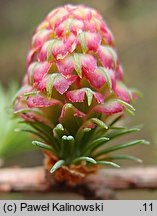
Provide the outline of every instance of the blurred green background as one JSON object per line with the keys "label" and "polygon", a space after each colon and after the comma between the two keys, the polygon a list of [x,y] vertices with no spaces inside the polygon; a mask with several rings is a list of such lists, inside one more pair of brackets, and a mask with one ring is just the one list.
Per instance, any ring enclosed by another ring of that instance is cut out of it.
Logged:
{"label": "blurred green background", "polygon": [[[138,88],[143,94],[143,98],[139,100],[136,105],[136,116],[129,120],[131,125],[144,124],[143,130],[136,136],[147,139],[151,142],[151,146],[141,146],[129,149],[130,153],[143,159],[145,161],[141,166],[156,165],[157,161],[157,152],[155,144],[155,139],[157,139],[157,114],[156,116],[157,102],[156,97],[157,87],[156,83],[157,77],[157,27],[156,23],[157,19],[157,0],[81,0],[69,1],[59,0],[55,1],[51,0],[11,0],[0,0],[0,23],[1,27],[0,32],[0,81],[7,89],[13,79],[20,84],[21,80],[26,71],[25,61],[32,34],[36,26],[39,24],[49,11],[58,6],[69,3],[76,4],[84,4],[99,10],[107,22],[115,37],[117,50],[122,64],[124,68],[125,80],[128,86]],[[36,152],[19,155],[14,159],[8,161],[7,166],[17,164],[25,166],[29,166],[42,164],[42,155],[37,152]],[[135,199],[141,196],[142,199],[150,199],[157,198],[157,193],[147,193],[137,196],[134,192],[128,193],[120,193],[119,197],[123,199]],[[138,165],[128,162],[123,165]]]}

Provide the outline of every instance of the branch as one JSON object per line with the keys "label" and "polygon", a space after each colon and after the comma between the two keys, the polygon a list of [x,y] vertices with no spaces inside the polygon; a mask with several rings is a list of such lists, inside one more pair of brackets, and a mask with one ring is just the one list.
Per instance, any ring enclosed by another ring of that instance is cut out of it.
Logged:
{"label": "branch", "polygon": [[34,168],[12,168],[0,169],[0,191],[3,192],[20,191],[18,192],[25,191],[34,191],[38,192],[57,191],[71,191],[80,193],[84,195],[87,199],[93,197],[100,199],[110,199],[115,198],[113,190],[138,189],[157,189],[157,167],[139,168],[114,169],[108,169],[99,171],[96,175],[90,175],[85,178],[80,185],[74,187],[70,187],[56,183],[52,176],[45,171],[43,167],[36,167]]}
{"label": "branch", "polygon": [[100,184],[102,184],[107,187],[115,190],[134,189],[157,189],[157,167],[149,167],[145,168],[132,168],[118,169],[114,169],[102,170],[96,175],[90,176],[85,179],[85,183],[88,184],[92,184],[92,182],[96,182]]}
{"label": "branch", "polygon": [[50,187],[51,186],[49,181],[47,181],[47,175],[45,171],[42,167],[37,167],[33,168],[12,168],[0,169],[0,191],[2,192],[21,191],[30,191],[43,192],[49,189]]}

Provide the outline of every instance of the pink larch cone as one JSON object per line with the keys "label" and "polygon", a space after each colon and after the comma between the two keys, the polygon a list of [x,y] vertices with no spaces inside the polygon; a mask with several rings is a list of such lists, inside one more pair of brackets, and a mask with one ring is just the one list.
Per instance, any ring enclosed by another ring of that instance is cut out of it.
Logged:
{"label": "pink larch cone", "polygon": [[[106,146],[107,141],[112,139],[114,133],[120,131],[123,136],[125,128],[119,129],[113,126],[124,116],[125,111],[134,112],[134,108],[131,104],[136,97],[135,93],[124,84],[123,79],[123,71],[117,54],[114,45],[114,39],[112,34],[107,25],[103,20],[102,16],[95,10],[81,5],[77,6],[68,5],[56,9],[49,13],[40,25],[35,29],[27,59],[27,73],[23,81],[22,87],[18,94],[15,109],[16,115],[22,117],[27,124],[31,125],[42,142],[35,141],[34,144],[44,149],[45,154],[47,154],[46,167],[51,170],[59,181],[67,181],[71,183],[79,182],[82,177],[89,173],[93,172],[102,165],[108,165],[119,166],[112,162],[112,158],[109,153],[117,149]],[[129,146],[145,142],[142,140],[127,144]]]}

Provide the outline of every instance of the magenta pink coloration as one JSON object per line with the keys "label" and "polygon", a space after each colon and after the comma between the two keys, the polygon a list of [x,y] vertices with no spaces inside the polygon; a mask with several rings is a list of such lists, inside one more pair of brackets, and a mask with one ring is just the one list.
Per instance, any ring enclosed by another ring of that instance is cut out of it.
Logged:
{"label": "magenta pink coloration", "polygon": [[85,73],[85,76],[92,86],[98,89],[102,87],[107,81],[104,73],[102,69],[103,68],[99,68],[99,67],[93,72],[95,73]]}
{"label": "magenta pink coloration", "polygon": [[[119,120],[125,116],[125,110],[132,115],[135,110],[132,104],[136,98],[136,89],[129,89],[125,84],[123,78],[123,70],[116,50],[113,36],[110,30],[100,14],[94,9],[81,5],[76,6],[66,5],[50,12],[45,18],[37,27],[32,38],[31,44],[27,58],[27,72],[22,82],[22,86],[15,100],[15,113],[18,117],[23,118],[24,122],[29,125],[30,129],[29,131],[39,138],[39,141],[32,142],[42,149],[46,155],[45,165],[48,170],[53,173],[57,181],[70,182],[74,181],[79,182],[81,178],[88,174],[93,173],[102,165],[110,165],[118,167],[116,163],[112,162],[112,149],[109,144],[106,148],[106,141],[110,141],[118,135],[118,137],[128,132],[119,126]],[[113,150],[114,151],[127,146],[122,144],[117,144]],[[130,146],[136,144],[134,142],[127,145]],[[143,143],[143,140],[137,143]],[[129,160],[131,157],[126,156]]]}
{"label": "magenta pink coloration", "polygon": [[105,46],[100,46],[98,51],[98,55],[101,63],[102,63],[103,67],[107,68],[108,69],[115,69],[115,66],[117,62],[117,56],[115,52],[111,47]]}
{"label": "magenta pink coloration", "polygon": [[52,75],[49,74],[45,76],[44,79],[42,79],[38,86],[38,90],[43,92],[44,91],[45,91],[49,81],[51,81],[52,87],[54,86],[57,91],[61,94],[64,94],[72,83],[76,80],[77,76],[74,75],[69,78],[66,79],[66,78],[59,74],[55,74],[55,75],[52,79]]}
{"label": "magenta pink coloration", "polygon": [[27,104],[29,108],[42,107],[48,107],[56,105],[61,104],[61,102],[55,99],[49,99],[46,97],[38,95],[34,96],[29,96],[27,99]]}
{"label": "magenta pink coloration", "polygon": [[[56,109],[58,113],[55,117],[55,124],[60,122],[69,108],[74,112],[67,112],[84,120],[88,119],[88,113],[97,116],[97,112],[107,116],[122,112],[127,108],[118,102],[119,99],[130,104],[137,96],[123,84],[123,72],[114,44],[113,35],[101,16],[96,10],[80,5],[76,6],[68,5],[58,8],[49,13],[47,16],[36,29],[32,39],[31,46],[27,58],[27,73],[24,79],[22,89],[17,98],[16,110],[27,108],[31,108],[33,114],[33,108],[45,108],[45,118],[49,118],[50,108],[54,109],[55,106],[60,105],[60,110]],[[51,116],[55,115],[53,111]],[[46,112],[46,107],[49,111]],[[26,116],[23,113],[22,117]],[[30,92],[30,94],[24,94]]]}
{"label": "magenta pink coloration", "polygon": [[61,114],[59,119],[61,123],[64,118],[68,109],[72,109],[73,113],[73,116],[81,117],[82,118],[86,116],[86,114],[82,112],[81,112],[76,108],[72,105],[70,104],[65,104],[62,109]]}
{"label": "magenta pink coloration", "polygon": [[[96,70],[97,66],[96,58],[93,56],[88,54],[87,56],[87,54],[85,55],[81,54],[80,57],[80,66],[82,66],[82,70],[88,73],[92,73]],[[75,69],[77,70],[76,66]]]}
{"label": "magenta pink coloration", "polygon": [[116,95],[124,101],[128,103],[130,103],[130,99],[129,92],[127,88],[124,84],[120,83],[117,83],[116,90]]}
{"label": "magenta pink coloration", "polygon": [[122,80],[123,78],[123,71],[122,67],[118,64],[116,69],[116,73],[117,79]]}
{"label": "magenta pink coloration", "polygon": [[33,47],[37,49],[41,47],[50,37],[50,35],[54,32],[50,29],[44,29],[46,30],[42,30],[38,32],[35,32],[37,33],[33,36],[32,41],[32,45],[35,46]]}
{"label": "magenta pink coloration", "polygon": [[[83,89],[79,89],[70,91],[66,93],[66,95],[67,99],[71,101],[72,102],[83,102],[85,99],[85,94],[88,94],[85,92],[89,90],[84,88]],[[91,94],[94,96],[98,103],[103,103],[104,101],[104,96],[103,94],[91,91]]]}
{"label": "magenta pink coloration", "polygon": [[110,101],[104,104],[98,105],[94,108],[94,111],[102,113],[109,115],[110,115],[124,111],[123,110],[123,106],[116,101],[111,101],[110,103]]}
{"label": "magenta pink coloration", "polygon": [[64,76],[67,77],[71,76],[73,71],[75,67],[74,66],[74,61],[72,57],[70,56],[71,57],[67,57],[62,60],[58,60],[56,63],[59,73],[60,73]]}
{"label": "magenta pink coloration", "polygon": [[95,92],[94,95],[94,96],[96,99],[98,103],[102,103],[103,105],[104,101],[104,95],[100,93]]}
{"label": "magenta pink coloration", "polygon": [[[29,77],[33,76],[32,77],[33,80],[32,80],[34,84],[39,84],[40,82],[43,78],[48,72],[50,68],[52,65],[52,64],[45,61],[45,62],[40,63],[36,62],[30,65],[28,69],[28,75]],[[33,75],[31,74],[32,72],[33,69]],[[29,83],[31,82],[29,78]]]}
{"label": "magenta pink coloration", "polygon": [[71,101],[72,102],[83,102],[85,97],[85,90],[83,89],[77,89],[79,90],[75,90],[67,92],[66,95],[67,99]]}
{"label": "magenta pink coloration", "polygon": [[65,77],[59,76],[57,77],[55,81],[55,85],[54,85],[57,91],[61,94],[65,93],[71,84],[75,81],[77,77],[74,75],[69,78],[67,79],[63,78]]}

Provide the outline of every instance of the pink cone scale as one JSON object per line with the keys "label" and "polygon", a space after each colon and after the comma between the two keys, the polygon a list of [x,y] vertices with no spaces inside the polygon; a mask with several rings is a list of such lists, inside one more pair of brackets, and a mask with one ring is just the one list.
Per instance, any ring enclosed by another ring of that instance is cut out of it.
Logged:
{"label": "pink cone scale", "polygon": [[[15,104],[15,114],[39,132],[41,140],[33,143],[42,148],[49,158],[49,163],[52,167],[51,172],[57,173],[57,171],[70,173],[66,175],[72,175],[73,172],[77,176],[83,176],[91,170],[91,166],[96,167],[103,165],[108,165],[119,166],[111,161],[107,161],[106,153],[101,154],[101,148],[105,152],[100,138],[106,136],[104,143],[111,139],[110,126],[118,122],[121,117],[125,117],[126,110],[133,114],[134,110],[132,103],[137,95],[123,83],[123,72],[118,55],[115,48],[113,35],[100,14],[94,9],[80,5],[77,6],[68,5],[58,8],[49,13],[46,17],[36,29],[33,36],[27,59],[27,72],[22,83],[22,88],[19,92]],[[95,153],[100,152],[99,157],[94,157]]]}

